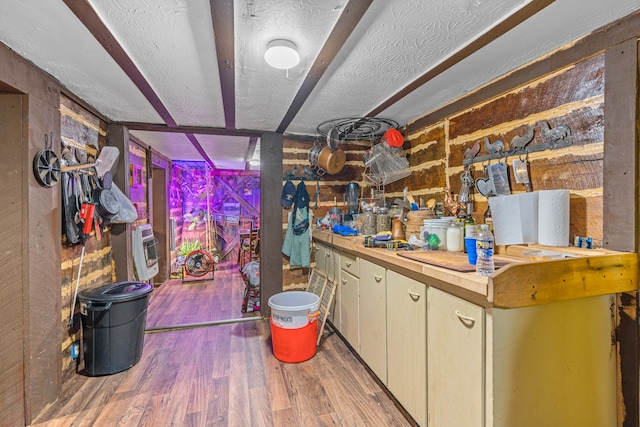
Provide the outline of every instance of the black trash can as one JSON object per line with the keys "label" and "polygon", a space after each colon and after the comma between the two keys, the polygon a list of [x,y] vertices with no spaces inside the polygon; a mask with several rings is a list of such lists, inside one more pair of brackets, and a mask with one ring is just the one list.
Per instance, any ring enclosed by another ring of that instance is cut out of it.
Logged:
{"label": "black trash can", "polygon": [[123,371],[133,366],[140,360],[142,353],[149,295],[154,288],[151,284],[140,282],[127,282],[114,283],[96,288],[83,290],[78,294],[83,328],[83,342],[85,373],[91,376],[96,376],[112,374]]}

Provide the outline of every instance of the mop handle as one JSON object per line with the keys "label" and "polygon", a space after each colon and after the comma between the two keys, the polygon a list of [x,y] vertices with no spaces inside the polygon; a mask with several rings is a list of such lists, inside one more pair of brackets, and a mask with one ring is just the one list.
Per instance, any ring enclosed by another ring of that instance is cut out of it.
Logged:
{"label": "mop handle", "polygon": [[71,328],[73,324],[73,318],[74,312],[78,291],[79,283],[81,275],[81,272],[85,250],[85,245],[83,242],[81,253],[78,272],[75,287],[73,299],[71,307],[69,319],[68,323],[68,327]]}

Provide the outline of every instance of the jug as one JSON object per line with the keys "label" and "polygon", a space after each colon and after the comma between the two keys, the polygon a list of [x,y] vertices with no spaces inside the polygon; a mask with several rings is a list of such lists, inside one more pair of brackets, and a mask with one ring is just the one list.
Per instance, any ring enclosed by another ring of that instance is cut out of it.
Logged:
{"label": "jug", "polygon": [[405,226],[401,219],[394,218],[391,222],[391,236],[393,240],[405,240]]}
{"label": "jug", "polygon": [[347,214],[357,214],[359,209],[358,203],[360,194],[360,187],[358,183],[354,182],[349,182],[346,187],[346,191],[344,196],[347,209]]}

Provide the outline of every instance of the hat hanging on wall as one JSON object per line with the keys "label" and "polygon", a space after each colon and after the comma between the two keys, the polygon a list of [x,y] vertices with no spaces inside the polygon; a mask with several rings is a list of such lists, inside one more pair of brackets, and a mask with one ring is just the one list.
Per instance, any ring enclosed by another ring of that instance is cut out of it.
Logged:
{"label": "hat hanging on wall", "polygon": [[288,179],[283,187],[281,198],[281,205],[285,208],[290,208],[292,205],[294,200],[294,196],[296,192],[296,188],[294,184]]}

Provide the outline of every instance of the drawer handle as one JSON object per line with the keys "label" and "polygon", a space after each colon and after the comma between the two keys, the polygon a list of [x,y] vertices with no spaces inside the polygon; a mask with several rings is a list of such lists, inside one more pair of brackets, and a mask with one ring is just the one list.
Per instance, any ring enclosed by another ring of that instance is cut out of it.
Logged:
{"label": "drawer handle", "polygon": [[413,292],[410,290],[407,291],[410,297],[413,301],[417,301],[419,300],[421,295],[419,293]]}
{"label": "drawer handle", "polygon": [[469,328],[473,327],[476,321],[473,317],[468,316],[464,315],[457,310],[455,310],[455,313],[462,323]]}
{"label": "drawer handle", "polygon": [[346,261],[346,266],[349,267],[352,265],[352,262],[348,261]]}
{"label": "drawer handle", "polygon": [[326,252],[326,257],[330,257],[331,256],[331,252]]}
{"label": "drawer handle", "polygon": [[341,279],[342,284],[345,285],[346,285],[347,281],[346,279]]}
{"label": "drawer handle", "polygon": [[376,282],[380,282],[382,280],[382,276],[379,276],[374,274],[374,278]]}

